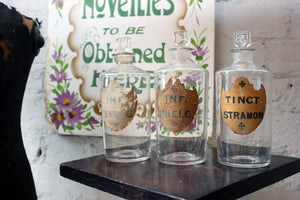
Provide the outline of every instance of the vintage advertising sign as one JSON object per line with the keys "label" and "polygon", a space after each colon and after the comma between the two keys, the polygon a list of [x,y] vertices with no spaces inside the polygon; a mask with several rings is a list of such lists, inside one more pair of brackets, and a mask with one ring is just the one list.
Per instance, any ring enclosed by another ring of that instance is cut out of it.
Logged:
{"label": "vintage advertising sign", "polygon": [[[191,37],[191,43],[195,48],[192,57],[193,62],[206,69],[210,72],[209,89],[209,120],[208,134],[212,134],[213,120],[213,106],[214,60],[215,0],[49,0],[49,13],[47,49],[46,84],[46,118],[55,131],[60,134],[98,136],[102,136],[99,79],[102,72],[115,65],[112,54],[115,48],[115,40],[119,37],[128,36],[132,38],[132,46],[135,53],[134,64],[152,74],[151,83],[151,106],[155,103],[154,90],[154,71],[170,62],[172,57],[168,50],[173,46],[173,32],[178,29],[190,31]],[[153,136],[155,133],[155,117],[153,114],[150,126]],[[134,84],[142,84],[141,80],[135,80]]]}
{"label": "vintage advertising sign", "polygon": [[252,83],[251,85],[246,77],[238,78],[232,86],[230,91],[226,91],[223,87],[221,95],[221,110],[224,122],[234,133],[242,135],[247,135],[254,131],[260,124],[263,119],[266,107],[266,92],[262,84],[259,90],[255,90]]}

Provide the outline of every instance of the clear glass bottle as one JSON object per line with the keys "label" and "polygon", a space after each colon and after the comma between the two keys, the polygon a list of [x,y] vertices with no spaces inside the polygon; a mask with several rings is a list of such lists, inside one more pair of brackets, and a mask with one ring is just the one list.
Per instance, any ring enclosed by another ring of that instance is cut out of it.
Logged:
{"label": "clear glass bottle", "polygon": [[191,59],[191,53],[194,49],[190,45],[190,36],[188,31],[175,31],[174,34],[175,47],[170,49],[173,56],[173,61],[165,67],[160,69],[155,72],[156,78],[156,119],[157,141],[157,152],[159,161],[166,164],[179,165],[185,165],[198,164],[205,161],[207,138],[207,100],[208,78],[208,71],[193,63]]}
{"label": "clear glass bottle", "polygon": [[100,88],[102,120],[105,154],[105,158],[110,161],[124,163],[142,161],[148,159],[150,156],[150,139],[151,135],[150,128],[150,74],[133,65],[133,60],[134,54],[131,48],[131,39],[127,37],[116,39],[116,51],[113,55],[117,64],[118,65],[101,74],[100,77]]}
{"label": "clear glass bottle", "polygon": [[235,47],[231,51],[233,54],[233,64],[225,69],[221,70],[216,73],[216,121],[217,149],[218,159],[220,163],[228,166],[244,168],[254,168],[266,166],[270,164],[271,134],[271,72],[254,64],[253,60],[254,50],[251,46],[251,36],[250,32],[244,31],[234,33],[234,43]]}

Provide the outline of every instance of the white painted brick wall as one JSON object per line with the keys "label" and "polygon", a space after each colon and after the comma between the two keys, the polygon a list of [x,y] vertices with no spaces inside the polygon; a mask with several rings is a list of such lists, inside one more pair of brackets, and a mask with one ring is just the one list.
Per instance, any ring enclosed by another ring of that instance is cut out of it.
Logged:
{"label": "white painted brick wall", "polygon": [[[232,58],[229,50],[232,46],[231,36],[234,30],[249,30],[253,33],[254,41],[257,51],[257,64],[262,65],[273,72],[272,106],[273,110],[273,145],[272,152],[281,155],[300,157],[299,148],[300,137],[299,133],[300,127],[300,88],[300,58],[299,54],[300,48],[300,0],[216,0],[216,70],[220,69],[231,64]],[[40,200],[80,200],[121,199],[61,177],[59,173],[59,163],[103,153],[102,139],[93,137],[61,136],[54,133],[50,128],[44,117],[45,112],[44,87],[46,48],[43,48],[35,60],[31,70],[23,103],[22,116],[22,129],[25,148],[30,161],[37,191]],[[270,199],[275,200],[295,200],[300,198],[300,175],[298,174],[273,185],[242,198],[244,200]],[[33,18],[39,18],[43,23],[41,30],[43,37],[47,37],[47,0],[2,0],[1,2],[16,7],[20,12]]]}

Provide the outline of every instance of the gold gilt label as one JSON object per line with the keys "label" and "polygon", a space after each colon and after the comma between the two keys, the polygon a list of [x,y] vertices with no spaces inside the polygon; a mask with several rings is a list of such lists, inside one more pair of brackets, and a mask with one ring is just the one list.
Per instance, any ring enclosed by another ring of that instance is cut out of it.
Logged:
{"label": "gold gilt label", "polygon": [[223,119],[226,125],[236,134],[245,135],[249,134],[255,130],[259,126],[263,119],[265,113],[266,103],[266,94],[263,85],[261,85],[260,90],[255,90],[252,83],[251,85],[246,77],[239,77],[232,86],[230,91],[226,91],[223,86],[221,97],[221,110]]}
{"label": "gold gilt label", "polygon": [[173,132],[178,132],[186,128],[193,120],[197,110],[198,104],[198,95],[196,90],[193,86],[193,90],[186,90],[184,84],[181,84],[180,80],[176,79],[175,83],[173,84],[171,79],[170,79],[163,90],[160,90],[160,88],[157,88],[157,102],[156,100],[158,111],[158,116],[161,122],[165,128]]}
{"label": "gold gilt label", "polygon": [[133,86],[128,93],[125,93],[123,86],[122,86],[115,81],[111,81],[106,89],[101,93],[102,111],[102,117],[106,126],[115,131],[119,131],[127,127],[133,119],[136,113],[137,106],[138,102],[137,99],[137,95],[135,91]]}

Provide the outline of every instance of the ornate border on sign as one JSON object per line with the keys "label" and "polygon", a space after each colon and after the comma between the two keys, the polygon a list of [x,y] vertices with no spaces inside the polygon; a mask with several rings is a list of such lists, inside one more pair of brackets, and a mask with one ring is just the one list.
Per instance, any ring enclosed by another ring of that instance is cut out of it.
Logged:
{"label": "ornate border on sign", "polygon": [[[58,132],[60,126],[64,132],[72,135],[74,130],[76,129],[80,131],[84,130],[89,132],[100,126],[100,122],[96,118],[92,116],[92,107],[85,103],[81,100],[78,93],[70,90],[71,82],[72,78],[69,78],[68,70],[70,65],[70,61],[71,59],[67,53],[64,53],[64,45],[57,42],[55,43],[48,40],[48,43],[51,43],[52,48],[47,48],[54,51],[50,52],[51,56],[48,61],[52,70],[49,77],[51,84],[49,84],[51,88],[51,94],[55,97],[51,103],[47,101],[48,105],[47,106],[48,110],[46,118],[50,122],[54,125],[53,128]],[[63,9],[64,5],[64,0],[54,0],[52,3],[55,7],[59,16],[59,20],[63,18],[61,13]]]}

